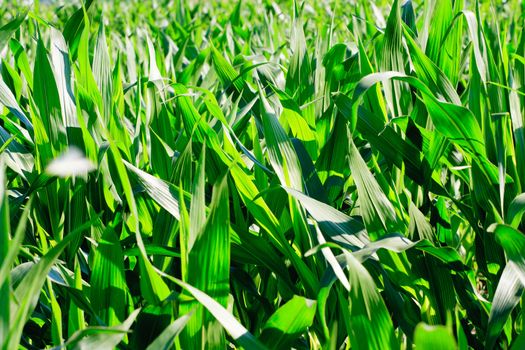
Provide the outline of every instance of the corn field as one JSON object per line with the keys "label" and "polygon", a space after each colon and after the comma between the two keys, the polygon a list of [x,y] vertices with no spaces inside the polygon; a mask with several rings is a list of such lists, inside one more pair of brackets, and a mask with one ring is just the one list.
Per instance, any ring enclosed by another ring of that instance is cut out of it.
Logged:
{"label": "corn field", "polygon": [[525,219],[525,6],[521,1],[439,0],[349,0],[235,0],[22,1],[0,0],[0,349],[379,349],[525,349]]}

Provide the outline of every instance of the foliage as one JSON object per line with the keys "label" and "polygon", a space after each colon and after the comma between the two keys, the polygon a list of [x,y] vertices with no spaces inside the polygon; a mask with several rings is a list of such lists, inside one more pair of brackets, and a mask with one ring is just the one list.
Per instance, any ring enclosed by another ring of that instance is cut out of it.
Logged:
{"label": "foliage", "polygon": [[209,1],[170,0],[90,1],[36,1],[31,6],[13,1],[0,7],[0,348],[190,349],[240,347],[248,349],[439,349],[521,348],[524,342],[522,298],[525,285],[525,130],[525,52],[524,17],[521,1],[332,1],[278,2],[269,0]]}

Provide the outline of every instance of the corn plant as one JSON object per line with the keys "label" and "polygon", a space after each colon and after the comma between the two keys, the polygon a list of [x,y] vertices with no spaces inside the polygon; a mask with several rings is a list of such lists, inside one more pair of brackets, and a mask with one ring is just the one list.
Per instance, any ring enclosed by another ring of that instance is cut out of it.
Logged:
{"label": "corn plant", "polygon": [[0,1],[0,349],[226,349],[523,349],[525,344],[522,298],[525,285],[525,149],[525,17],[521,1],[438,0],[418,1],[275,1],[271,0],[205,1],[180,0],[78,1]]}

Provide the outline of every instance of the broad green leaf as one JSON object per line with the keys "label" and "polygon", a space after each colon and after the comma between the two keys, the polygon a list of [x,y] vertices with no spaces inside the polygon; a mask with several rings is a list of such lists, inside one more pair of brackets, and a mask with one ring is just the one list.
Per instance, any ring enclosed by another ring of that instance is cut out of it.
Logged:
{"label": "broad green leaf", "polygon": [[64,37],[70,48],[71,48],[72,56],[76,57],[81,35],[85,28],[89,26],[89,22],[87,19],[86,13],[94,2],[96,0],[86,0],[86,2],[69,18],[64,27],[63,31]]}
{"label": "broad green leaf", "polygon": [[350,253],[344,252],[345,259],[348,265],[349,277],[351,289],[348,296],[348,302],[350,313],[350,317],[348,327],[349,335],[351,336],[352,346],[357,349],[382,348],[397,349],[399,345],[394,334],[393,324],[383,299],[376,286],[370,274],[358,260]]}
{"label": "broad green leaf", "polygon": [[[49,59],[48,52],[41,37],[38,40],[36,58],[34,68],[34,100],[39,112],[39,118],[43,124],[46,135],[51,145],[52,149],[56,151],[60,150],[60,145],[64,143],[65,133],[64,123],[61,114],[61,110],[60,99],[56,80]],[[52,154],[43,155],[44,165],[48,162]]]}
{"label": "broad green leaf", "polygon": [[[347,278],[343,270],[332,251],[327,247],[321,249],[321,253],[322,252],[326,260],[331,267],[334,273],[345,288],[345,289],[350,290],[350,286]],[[316,223],[315,227],[317,235],[317,240],[321,246],[327,243],[323,236],[317,224]]]}
{"label": "broad green leaf", "polygon": [[16,65],[22,72],[24,77],[28,83],[29,87],[32,88],[33,86],[33,74],[29,64],[29,60],[24,48],[21,43],[16,40],[12,38],[9,42],[10,49],[15,57],[16,61]]}
{"label": "broad green leaf", "polygon": [[103,22],[101,22],[98,32],[93,62],[93,76],[97,84],[100,93],[101,91],[103,108],[100,112],[102,113],[102,119],[107,126],[112,116],[112,100],[113,89],[111,75],[111,65]]}
{"label": "broad green leaf", "polygon": [[476,119],[468,109],[454,104],[439,101],[434,95],[429,88],[416,78],[408,76],[402,73],[393,72],[371,74],[361,79],[358,86],[355,91],[353,99],[355,105],[353,113],[357,113],[358,104],[356,102],[360,99],[364,92],[377,83],[384,80],[397,79],[407,82],[419,90],[422,94],[422,98],[435,126],[437,130],[454,142],[470,151],[477,156],[484,156],[485,152],[482,133],[479,125]]}
{"label": "broad green leaf", "polygon": [[190,319],[193,315],[193,313],[189,313],[182,316],[175,320],[148,346],[146,350],[167,350],[172,349],[174,340],[180,333],[184,328]]}
{"label": "broad green leaf", "polygon": [[140,253],[139,260],[141,276],[140,283],[141,290],[143,295],[146,300],[153,304],[158,304],[170,295],[168,287],[164,282],[156,273],[147,255],[143,240],[140,231],[138,219],[139,217],[137,207],[124,161],[121,156],[118,149],[114,143],[110,143],[110,153],[113,159],[121,183],[123,187],[125,197],[130,207],[132,218],[134,222],[134,227],[132,227]]}
{"label": "broad green leaf", "polygon": [[236,71],[226,59],[223,54],[220,53],[216,47],[212,45],[211,48],[211,55],[214,68],[216,70],[217,74],[223,85],[228,88],[232,86],[239,92],[243,91],[244,85],[244,80],[241,78],[239,78],[239,74]]}
{"label": "broad green leaf", "polygon": [[[405,58],[406,54],[402,42],[402,33],[403,35],[400,1],[394,0],[387,22],[382,43],[380,57],[380,63],[381,71],[390,71],[405,72]],[[408,97],[409,93],[407,85],[398,81],[388,81],[384,85],[386,100],[393,116],[399,116],[405,113],[405,110],[409,101]]]}
{"label": "broad green leaf", "polygon": [[235,341],[245,348],[250,349],[266,349],[266,347],[259,342],[229,311],[207,294],[196,288],[180,280],[165,274],[160,271],[158,271],[161,275],[177,284],[192,294],[194,298],[206,308],[221,324],[225,328]]}
{"label": "broad green leaf", "polygon": [[52,67],[59,94],[62,114],[62,120],[66,127],[74,127],[78,126],[77,114],[73,88],[72,83],[72,72],[68,52],[69,51],[66,43],[61,33],[56,29],[51,27],[51,43],[50,54]]}
{"label": "broad green leaf", "polygon": [[14,95],[6,84],[0,76],[0,104],[6,106],[10,110],[12,114],[20,120],[29,131],[33,131],[33,126],[20,107],[17,102]]}
{"label": "broad green leaf", "polygon": [[97,246],[93,263],[90,282],[91,286],[91,292],[90,299],[93,307],[107,326],[114,326],[123,322],[129,292],[126,285],[124,265],[122,249],[116,233],[112,227],[108,225]]}
{"label": "broad green leaf", "polygon": [[324,203],[318,201],[304,194],[292,189],[286,189],[287,192],[298,200],[301,204],[318,223],[323,233],[343,246],[357,247],[361,247],[369,241],[368,236],[362,223],[351,217]]}
{"label": "broad green leaf", "polygon": [[263,127],[268,149],[269,158],[273,168],[276,172],[282,185],[300,191],[303,189],[302,182],[301,169],[300,164],[292,144],[289,138],[285,133],[276,116],[274,108],[270,105],[268,100],[261,94],[259,99],[262,101],[264,114],[262,117]]}
{"label": "broad green leaf", "polygon": [[512,311],[516,306],[520,300],[524,290],[521,273],[518,271],[518,267],[512,262],[508,262],[504,269],[494,295],[494,299],[491,306],[487,333],[486,338],[486,348],[491,349],[494,347],[499,336]]}
{"label": "broad green leaf", "polygon": [[179,204],[179,196],[178,191],[175,186],[153,176],[137,168],[128,162],[124,162],[125,166],[130,170],[137,180],[148,194],[152,198],[163,208],[177,219],[180,219]]}
{"label": "broad green leaf", "polygon": [[262,342],[271,348],[280,349],[291,345],[292,341],[296,339],[312,325],[316,312],[316,301],[304,298],[296,295],[289,301],[279,308],[265,323],[260,339]]}
{"label": "broad green leaf", "polygon": [[14,295],[10,305],[11,314],[10,323],[12,326],[4,343],[7,348],[17,348],[22,334],[24,325],[34,309],[38,301],[40,295],[40,291],[52,266],[69,243],[78,237],[82,231],[82,227],[73,232],[69,233],[63,240],[53,247],[32,267],[30,271],[21,283],[17,287],[14,291]]}
{"label": "broad green leaf", "polygon": [[[195,233],[195,241],[189,249],[188,264],[187,268],[188,274],[188,283],[201,290],[225,307],[227,306],[229,286],[230,241],[229,224],[228,190],[226,178],[214,187],[210,212],[203,226],[198,227],[199,231]],[[214,330],[217,326],[211,316],[201,311],[195,314],[183,331],[184,347],[201,347],[203,343],[212,348],[223,348],[226,339],[220,336],[222,329]],[[197,193],[196,202],[192,202],[193,213],[197,210],[205,214],[206,209],[203,201],[200,202]],[[195,307],[195,302],[181,303],[181,313],[187,312]],[[202,330],[206,328],[209,333],[203,335]]]}
{"label": "broad green leaf", "polygon": [[81,350],[94,348],[99,349],[108,350],[116,348],[129,331],[129,330],[140,312],[140,309],[135,309],[123,323],[113,327],[90,327],[77,332],[64,344],[69,348]]}
{"label": "broad green leaf", "polygon": [[490,312],[488,328],[488,332],[486,340],[486,346],[489,350],[493,348],[500,333],[508,317],[519,301],[523,293],[525,284],[525,238],[522,233],[511,227],[503,224],[493,224],[488,230],[494,233],[498,242],[503,248],[509,260],[506,265],[500,278],[494,297]]}
{"label": "broad green leaf", "polygon": [[525,192],[515,197],[510,204],[507,213],[506,218],[506,222],[513,227],[517,228],[521,221],[522,217],[525,212]]}
{"label": "broad green leaf", "polygon": [[416,328],[414,336],[414,344],[417,349],[437,349],[441,350],[452,349],[456,349],[457,345],[455,340],[452,334],[449,329],[445,326],[433,326],[422,323],[420,323]]}
{"label": "broad green leaf", "polygon": [[367,231],[371,238],[374,239],[382,235],[380,232],[389,232],[394,231],[399,227],[396,216],[395,210],[392,204],[386,196],[361,156],[350,135],[349,136],[349,165],[358,193],[358,198],[360,205],[360,212],[363,217]]}
{"label": "broad green leaf", "polygon": [[310,270],[286,241],[283,234],[281,226],[274,214],[263,199],[258,194],[257,188],[250,177],[246,175],[242,169],[235,165],[230,171],[238,192],[248,209],[252,214],[260,227],[266,231],[273,244],[286,256],[290,259],[310,292],[313,293],[316,289],[317,282],[314,276]]}
{"label": "broad green leaf", "polygon": [[14,19],[0,27],[0,51],[2,51],[12,35],[15,33],[26,19],[28,12],[27,8],[23,11],[20,11]]}

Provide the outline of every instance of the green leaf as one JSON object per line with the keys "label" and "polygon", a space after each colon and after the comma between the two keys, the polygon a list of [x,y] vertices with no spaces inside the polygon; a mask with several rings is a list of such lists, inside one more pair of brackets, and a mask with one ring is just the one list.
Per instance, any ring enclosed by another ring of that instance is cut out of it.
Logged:
{"label": "green leaf", "polygon": [[453,336],[448,327],[444,326],[433,326],[422,323],[417,325],[414,336],[414,344],[417,349],[437,349],[439,350],[456,349],[457,345],[455,340]]}
{"label": "green leaf", "polygon": [[393,324],[385,304],[370,274],[360,262],[350,253],[344,251],[344,255],[348,266],[349,278],[351,289],[349,293],[348,300],[350,311],[350,316],[348,328],[349,335],[351,336],[352,346],[358,349],[368,349],[372,348],[381,349],[398,349],[399,345],[394,334]]}
{"label": "green leaf", "polygon": [[[226,178],[223,178],[214,188],[210,212],[204,224],[196,234],[194,243],[189,249],[187,272],[188,276],[188,283],[201,290],[225,307],[227,303],[229,287],[230,245],[228,191]],[[223,348],[225,344],[224,336],[219,335],[223,329],[213,330],[215,321],[206,313],[198,312],[189,322],[183,333],[183,347],[200,347],[202,342],[212,348]],[[195,204],[192,201],[192,211],[198,210],[205,214],[206,209],[203,200],[201,203],[197,195]],[[181,314],[187,312],[195,307],[194,301],[187,303],[181,303]],[[203,329],[207,329],[207,333],[202,334]]]}
{"label": "green leaf", "polygon": [[172,349],[174,340],[182,331],[190,319],[193,315],[193,313],[189,313],[180,317],[171,323],[152,343],[148,346],[146,350],[167,350]]}
{"label": "green leaf", "polygon": [[77,10],[68,20],[65,25],[63,31],[64,37],[68,44],[71,49],[72,56],[76,58],[79,45],[80,39],[85,28],[89,26],[89,21],[87,21],[87,11],[91,6],[94,2],[94,0],[86,0],[82,7]]}
{"label": "green leaf", "polygon": [[276,349],[289,348],[295,339],[296,339],[312,325],[316,312],[317,301],[295,295],[292,299],[279,308],[265,323],[260,339],[264,343],[271,348]]}
{"label": "green leaf", "polygon": [[93,76],[102,95],[102,100],[103,108],[100,112],[102,113],[102,119],[107,126],[112,116],[112,100],[113,90],[111,74],[111,65],[105,33],[105,28],[102,21],[99,27],[93,61]]}
{"label": "green leaf", "polygon": [[213,66],[216,71],[218,76],[222,83],[226,88],[233,86],[237,92],[241,92],[244,87],[244,79],[240,78],[238,73],[226,59],[223,54],[220,53],[215,46],[211,45],[211,54]]}
{"label": "green leaf", "polygon": [[[354,116],[358,131],[365,136],[372,146],[380,152],[386,158],[399,168],[404,168],[408,176],[419,184],[426,185],[431,182],[431,170],[428,162],[420,151],[415,146],[404,139],[389,125],[385,125],[385,122],[366,109],[360,107]],[[342,94],[337,94],[334,99],[336,104],[343,115],[350,121],[355,110],[355,101],[348,97]],[[343,148],[341,144],[336,150]]]}
{"label": "green leaf", "polygon": [[126,167],[117,147],[112,141],[109,147],[120,182],[124,190],[124,194],[129,206],[134,224],[132,228],[135,234],[136,241],[140,252],[139,260],[141,277],[140,282],[141,291],[145,299],[152,304],[158,304],[170,295],[168,287],[164,282],[155,272],[153,266],[147,256],[146,251],[142,237],[140,233],[138,211]]}
{"label": "green leaf", "polygon": [[262,117],[263,124],[270,162],[278,177],[282,185],[302,192],[302,179],[300,163],[295,152],[293,145],[280,124],[275,114],[275,111],[264,96],[260,93],[260,99],[263,106],[264,113]]}
{"label": "green leaf", "polygon": [[360,205],[360,212],[363,217],[367,231],[373,241],[378,237],[378,232],[390,232],[395,231],[399,226],[394,208],[392,204],[386,196],[364,161],[356,147],[349,134],[349,165],[352,173],[352,177],[356,185],[358,193],[358,198]]}
{"label": "green leaf", "polygon": [[2,51],[12,35],[15,33],[26,19],[28,13],[28,9],[20,10],[15,18],[1,27],[0,28],[0,51]]}
{"label": "green leaf", "polygon": [[17,348],[21,337],[24,325],[34,309],[38,301],[40,295],[40,291],[44,283],[51,268],[68,244],[80,236],[84,228],[79,226],[74,232],[70,232],[62,241],[48,251],[31,269],[24,279],[14,291],[14,297],[11,303],[11,317],[10,321],[11,327],[7,338],[4,345],[8,348]]}
{"label": "green leaf", "polygon": [[140,184],[148,194],[152,198],[163,208],[178,220],[180,219],[179,202],[179,198],[178,191],[175,186],[166,182],[147,173],[124,161],[125,166],[129,169]]}
{"label": "green leaf", "polygon": [[6,85],[1,76],[0,77],[0,104],[6,106],[11,112],[15,116],[20,120],[29,131],[33,131],[33,126],[20,107],[17,102],[13,94],[7,85]]}
{"label": "green leaf", "polygon": [[[59,150],[61,144],[64,144],[65,132],[64,123],[62,119],[61,112],[60,99],[55,78],[48,56],[47,50],[41,37],[40,37],[37,44],[36,59],[34,67],[34,99],[39,112],[39,116],[43,125],[46,135],[51,145],[52,149]],[[50,160],[52,154],[42,154],[44,165]]]}
{"label": "green leaf", "polygon": [[361,247],[369,241],[367,234],[361,222],[351,217],[324,203],[318,201],[304,194],[292,189],[284,188],[287,192],[298,200],[301,204],[318,223],[322,231],[332,240],[344,246],[355,247]]}
{"label": "green leaf", "polygon": [[66,127],[74,127],[78,126],[76,106],[72,83],[72,72],[68,52],[69,51],[64,38],[60,32],[56,29],[51,27],[51,47],[50,51],[52,68],[59,95],[62,114],[62,119]]}
{"label": "green leaf", "polygon": [[507,211],[506,219],[505,221],[510,225],[515,228],[517,228],[521,221],[522,217],[525,212],[525,192],[515,197],[510,204]]}
{"label": "green leaf", "polygon": [[135,309],[122,324],[112,327],[89,327],[75,333],[65,344],[68,348],[81,350],[86,349],[95,349],[108,350],[116,348],[119,343],[123,340],[140,312],[140,309]]}
{"label": "green leaf", "polygon": [[510,314],[516,306],[521,298],[525,287],[525,237],[522,233],[511,227],[503,224],[494,224],[489,227],[488,231],[494,233],[498,242],[503,248],[509,261],[507,263],[497,286],[490,312],[487,337],[486,338],[486,348],[492,349]]}
{"label": "green leaf", "polygon": [[178,279],[163,273],[157,270],[161,275],[182,287],[186,290],[214,316],[228,332],[237,343],[247,349],[262,350],[266,348],[226,309],[223,306],[208,295],[200,290]]}
{"label": "green leaf", "polygon": [[95,251],[90,282],[91,284],[91,302],[93,307],[107,326],[114,326],[123,322],[129,293],[126,285],[123,255],[119,240],[113,228],[108,225]]}
{"label": "green leaf", "polygon": [[[402,28],[401,9],[399,1],[395,0],[392,5],[385,30],[380,55],[380,63],[381,71],[390,71],[405,72],[405,58],[406,54],[403,46],[402,39],[403,30]],[[400,116],[404,114],[410,100],[409,98],[410,94],[407,85],[397,81],[388,81],[384,85],[386,99],[393,116]]]}
{"label": "green leaf", "polygon": [[519,272],[517,266],[512,262],[508,262],[504,269],[494,295],[494,299],[491,306],[486,338],[486,348],[491,349],[494,347],[499,336],[512,311],[519,302],[524,291],[524,285],[522,281],[522,273]]}
{"label": "green leaf", "polygon": [[428,111],[437,130],[454,142],[470,151],[477,156],[484,156],[485,152],[482,132],[478,123],[472,112],[465,108],[457,105],[440,101],[436,98],[429,88],[416,78],[397,72],[372,73],[361,79],[355,91],[353,99],[355,104],[354,113],[357,113],[357,102],[367,90],[375,84],[381,81],[393,79],[404,81],[410,84],[416,88],[421,92],[423,100]]}

